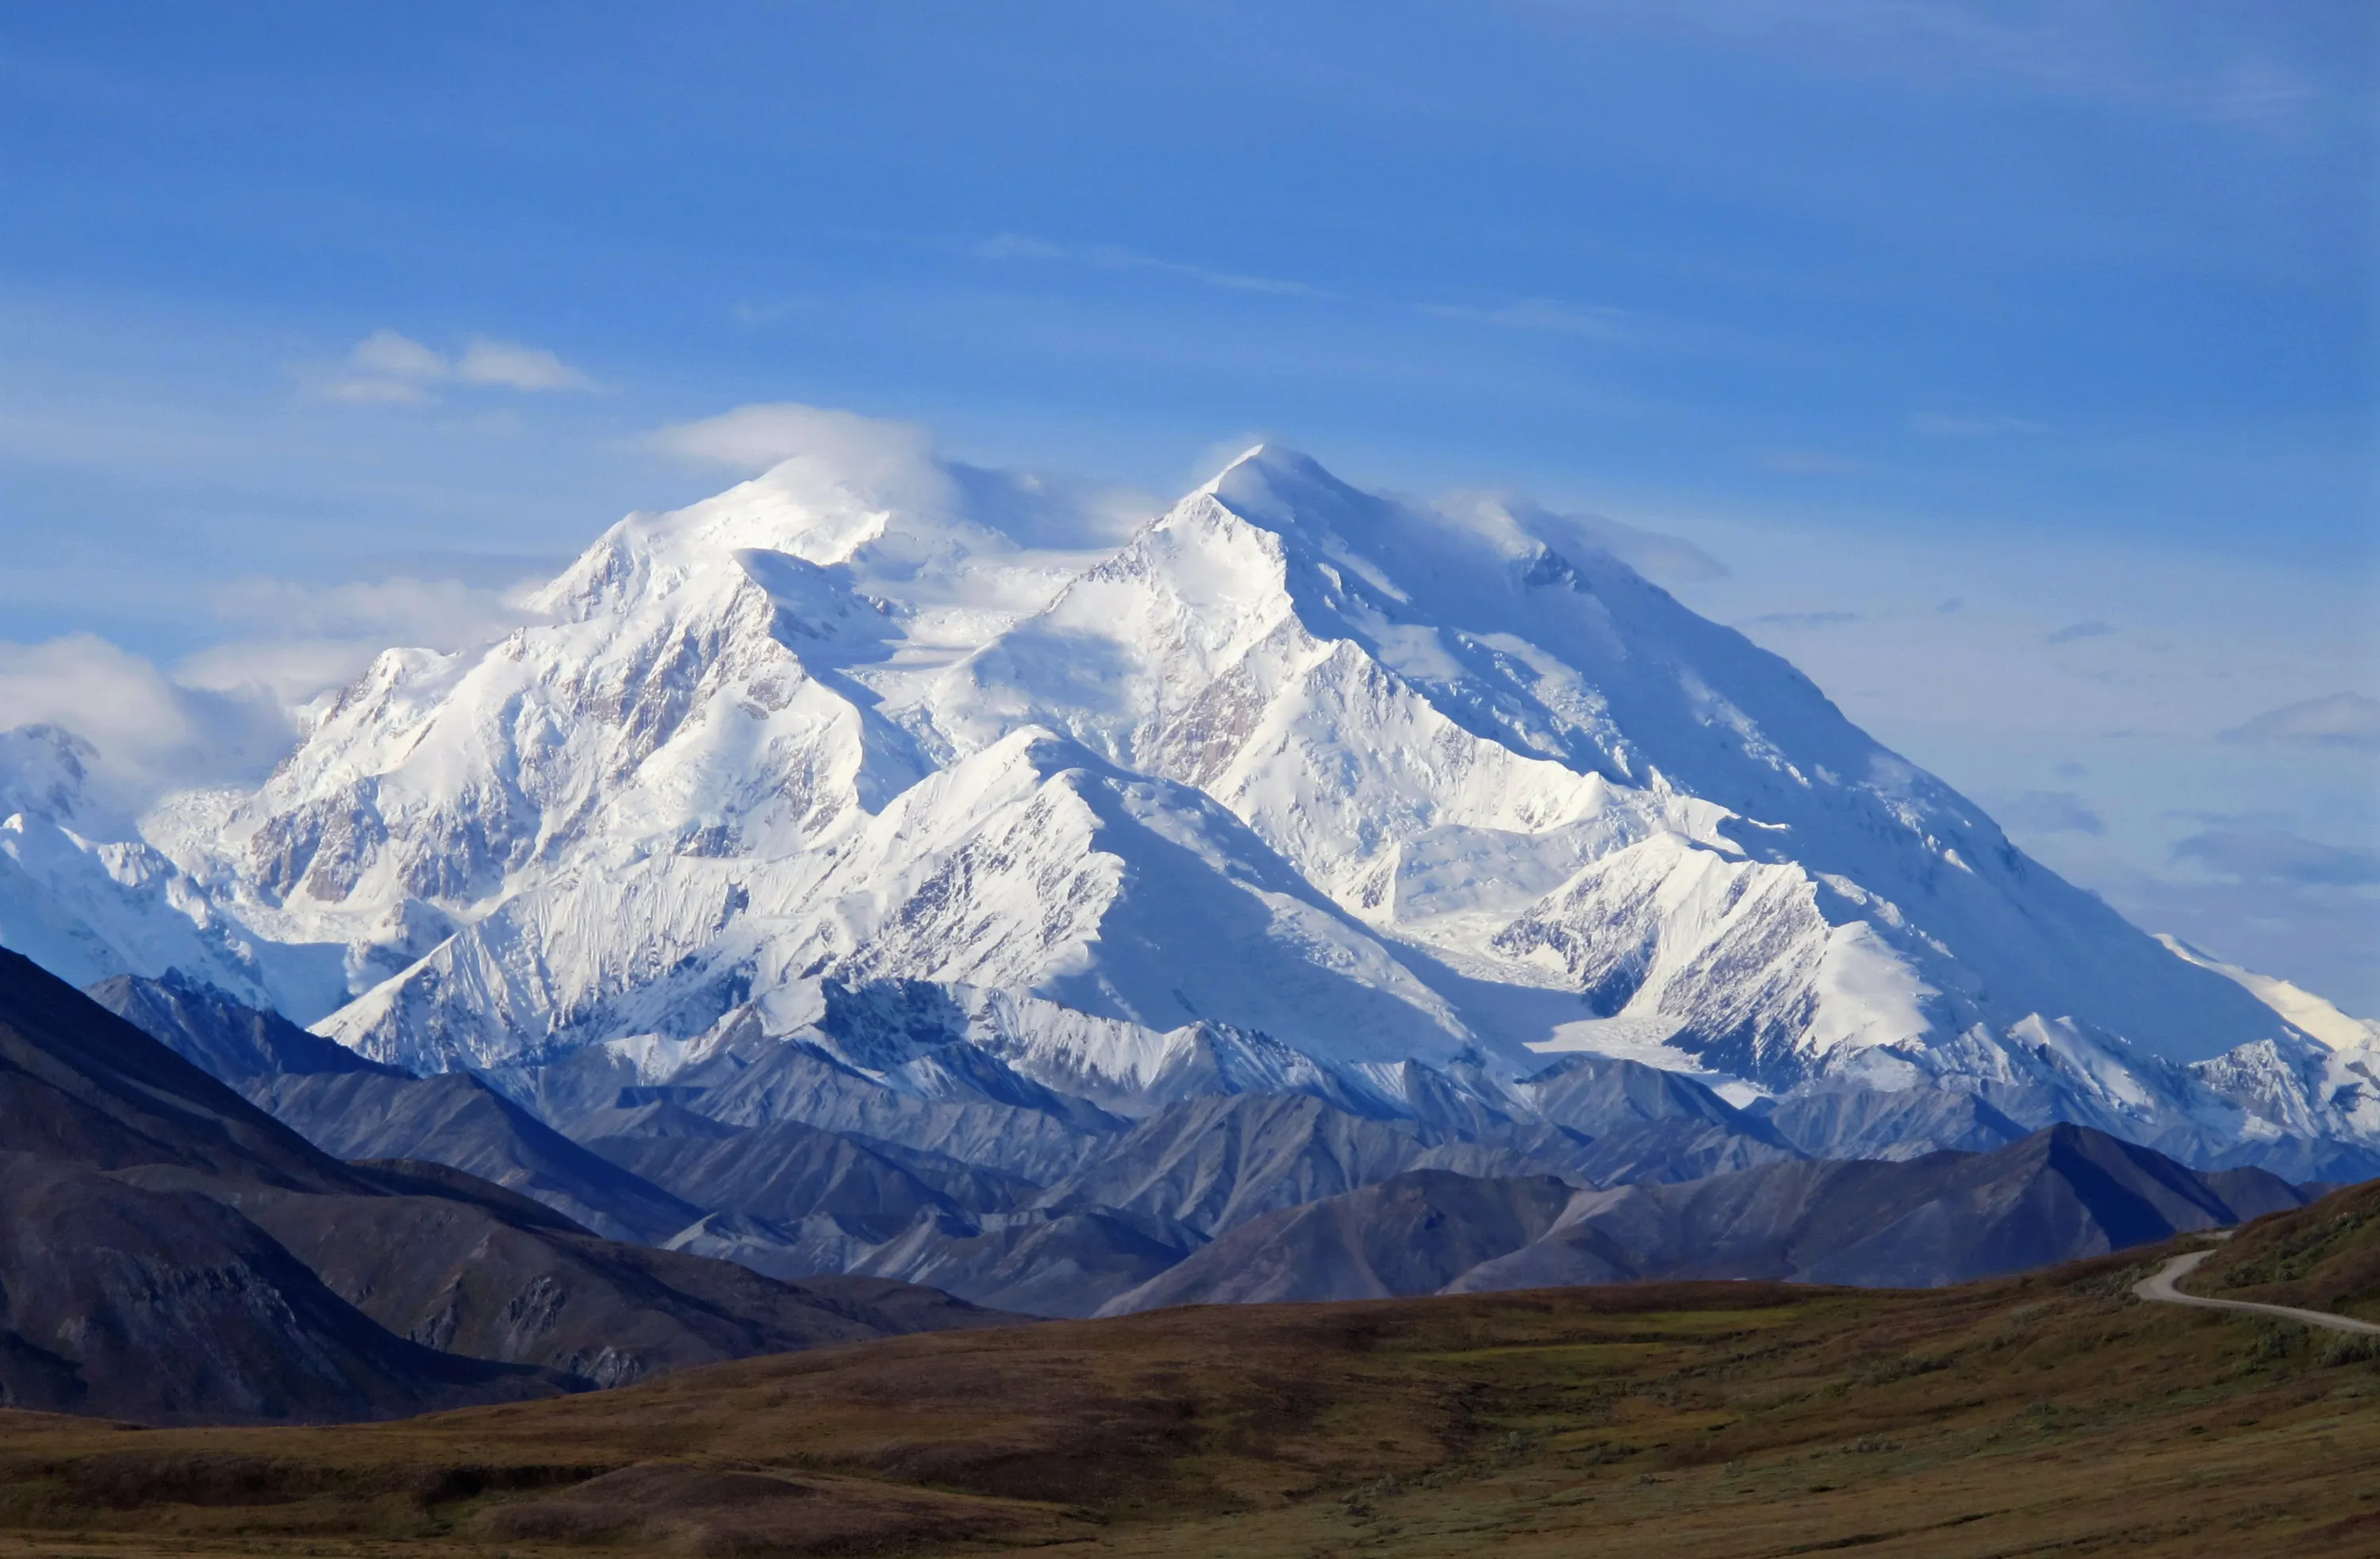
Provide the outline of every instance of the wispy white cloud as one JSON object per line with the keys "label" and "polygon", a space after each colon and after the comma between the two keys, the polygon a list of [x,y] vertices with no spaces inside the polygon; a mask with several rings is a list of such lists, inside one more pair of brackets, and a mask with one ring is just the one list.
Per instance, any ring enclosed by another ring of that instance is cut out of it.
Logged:
{"label": "wispy white cloud", "polygon": [[233,637],[182,660],[174,669],[175,681],[190,688],[265,696],[290,709],[361,674],[380,652],[395,645],[452,651],[488,641],[531,619],[520,601],[521,588],[551,571],[550,561],[514,560],[501,582],[403,576],[332,584],[256,576],[228,581],[208,591],[208,605]]}
{"label": "wispy white cloud", "polygon": [[1621,340],[1630,335],[1631,311],[1613,306],[1571,304],[1545,298],[1532,298],[1495,307],[1431,304],[1422,306],[1422,312],[1439,317],[1517,330],[1581,336],[1604,341]]}
{"label": "wispy white cloud", "polygon": [[451,357],[390,328],[374,331],[351,349],[342,372],[321,383],[320,393],[331,400],[360,405],[424,405],[439,399],[433,386],[453,383],[535,393],[598,390],[599,383],[547,349],[480,336],[468,337],[460,352]]}
{"label": "wispy white cloud", "polygon": [[1748,624],[1805,629],[1861,622],[1863,615],[1857,612],[1838,610],[1815,611],[1773,612],[1760,615],[1747,619]]}
{"label": "wispy white cloud", "polygon": [[2294,127],[2323,95],[2321,90],[2291,69],[2267,58],[2252,57],[2240,60],[2197,89],[2193,95],[2208,116],[2251,128],[2287,128]]}
{"label": "wispy white cloud", "polygon": [[382,328],[359,342],[349,354],[349,362],[358,369],[401,381],[417,382],[432,381],[446,377],[450,368],[444,358],[428,347],[394,330]]}
{"label": "wispy white cloud", "polygon": [[1112,271],[1150,271],[1172,275],[1219,289],[1315,299],[1335,298],[1338,295],[1320,287],[1293,280],[1232,272],[1151,256],[1124,247],[1109,244],[1077,247],[1062,246],[1027,235],[1005,233],[974,246],[976,257],[990,261],[1068,262]]}
{"label": "wispy white cloud", "polygon": [[2023,88],[2067,97],[2133,104],[2260,131],[2293,128],[2325,95],[2321,85],[2233,30],[2175,27],[2170,6],[2156,0],[2113,0],[2100,5],[2010,6],[1976,0],[1709,0],[1685,6],[1657,0],[1577,0],[1560,7],[1685,32],[1729,46],[1790,54],[1837,70],[1932,82],[1961,76],[1996,79]]}
{"label": "wispy white cloud", "polygon": [[257,693],[191,688],[165,676],[153,663],[92,634],[76,633],[36,643],[0,641],[0,731],[32,725],[56,725],[71,731],[99,749],[91,770],[100,803],[132,813],[166,790],[199,785],[251,782],[262,777],[294,737],[294,730],[276,701]]}
{"label": "wispy white cloud", "polygon": [[1566,550],[1593,549],[1608,553],[1648,578],[1670,585],[1706,582],[1726,578],[1730,571],[1724,563],[1683,536],[1633,525],[1600,514],[1553,511],[1533,502],[1498,494],[1458,494],[1446,500],[1441,507],[1454,515],[1502,514],[1527,532]]}
{"label": "wispy white cloud", "polygon": [[2030,419],[2003,415],[1985,416],[1958,415],[1922,411],[1912,414],[1907,420],[1910,429],[1920,435],[1937,438],[1984,438],[2010,434],[2037,434],[2048,432],[2046,424]]}
{"label": "wispy white cloud", "polygon": [[101,805],[131,815],[165,792],[196,786],[252,783],[261,778],[297,737],[296,712],[310,699],[359,675],[378,653],[394,645],[452,651],[488,641],[529,618],[516,590],[451,579],[391,578],[334,584],[251,577],[207,591],[208,605],[230,636],[168,670],[99,636],[80,632],[37,643],[0,642],[0,732],[30,725],[59,725],[92,745],[99,756],[91,765]]}
{"label": "wispy white cloud", "polygon": [[979,259],[997,260],[1056,261],[1073,258],[1072,252],[1064,248],[1030,236],[1014,233],[1002,233],[976,245],[975,252]]}
{"label": "wispy white cloud", "polygon": [[599,387],[591,377],[565,362],[550,350],[480,337],[470,337],[454,369],[454,377],[467,384],[504,386],[528,392],[591,391]]}
{"label": "wispy white cloud", "polygon": [[422,383],[413,380],[361,377],[329,381],[320,391],[325,398],[345,404],[370,406],[411,406],[431,404],[438,398]]}
{"label": "wispy white cloud", "polygon": [[2171,846],[2171,858],[2178,863],[2192,864],[2213,874],[2245,882],[2271,882],[2317,887],[2359,887],[2380,883],[2380,853],[2366,849],[2345,847],[2310,839],[2279,828],[2215,828],[2187,836]]}
{"label": "wispy white cloud", "polygon": [[927,428],[790,402],[746,406],[717,416],[662,428],[642,441],[648,450],[682,460],[766,477],[779,490],[838,495],[863,494],[868,502],[913,512],[962,514],[1024,547],[1073,551],[1117,544],[1156,507],[1148,495],[1124,487],[1026,471],[976,467],[940,456]]}
{"label": "wispy white cloud", "polygon": [[2071,833],[2098,836],[2107,834],[2107,823],[2098,812],[2075,792],[2064,790],[2028,789],[2010,791],[1986,791],[1982,798],[1998,822],[2018,835]]}
{"label": "wispy white cloud", "polygon": [[713,417],[663,427],[644,440],[648,449],[685,460],[755,474],[795,458],[806,458],[866,477],[929,463],[932,450],[931,433],[917,424],[868,418],[848,411],[788,402],[747,405]]}
{"label": "wispy white cloud", "polygon": [[2217,740],[2233,745],[2281,744],[2380,751],[2380,700],[2349,690],[2270,710],[2219,733]]}
{"label": "wispy white cloud", "polygon": [[2047,646],[2059,646],[2085,639],[2108,636],[2116,630],[2106,621],[2094,619],[2069,624],[2051,632],[2042,640]]}

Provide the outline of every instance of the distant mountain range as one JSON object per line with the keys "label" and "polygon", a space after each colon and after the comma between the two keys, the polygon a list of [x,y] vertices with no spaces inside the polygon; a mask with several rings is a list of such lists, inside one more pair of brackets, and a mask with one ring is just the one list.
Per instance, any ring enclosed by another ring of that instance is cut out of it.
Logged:
{"label": "distant mountain range", "polygon": [[[1873,1126],[1838,1112],[1745,1113],[1690,1079],[1633,1061],[1575,1054],[1499,1090],[1475,1067],[1401,1069],[1402,1095],[1249,1044],[1133,1119],[1019,1078],[960,1038],[927,1045],[915,1024],[940,990],[835,992],[831,1032],[722,1051],[665,1087],[619,1086],[601,1049],[536,1074],[561,1132],[471,1075],[409,1076],[186,983],[116,978],[92,993],[188,1057],[207,1059],[254,1101],[336,1151],[451,1165],[567,1212],[580,1223],[800,1284],[842,1273],[929,1285],[997,1310],[1077,1317],[1185,1303],[1351,1298],[1699,1276],[1926,1287],[2070,1260],[2301,1206],[2310,1193],[2260,1168],[2204,1172],[2085,1127],[2022,1130],[1965,1111],[1937,1114],[1932,1129],[1984,1138],[1992,1151],[1947,1148],[1893,1158],[1815,1159],[1790,1135]],[[855,1051],[873,1055],[919,1086],[900,1090],[850,1064]],[[1245,1091],[1226,1080],[1234,1069],[1265,1086]]]}

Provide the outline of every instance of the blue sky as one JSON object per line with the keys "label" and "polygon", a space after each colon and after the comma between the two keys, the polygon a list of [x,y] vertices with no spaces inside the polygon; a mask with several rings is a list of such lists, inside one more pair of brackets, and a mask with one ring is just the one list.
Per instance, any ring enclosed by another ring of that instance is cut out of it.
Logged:
{"label": "blue sky", "polygon": [[1350,4],[116,5],[0,6],[0,722],[76,711],[154,780],[237,773],[274,739],[191,689],[331,676],[362,642],[469,637],[504,585],[575,550],[618,512],[692,498],[723,479],[655,452],[652,431],[753,402],[801,401],[928,423],[953,454],[1172,493],[1251,435],[1279,436],[1374,486],[1514,488],[1686,538],[1718,564],[1664,582],[1797,661],[1876,733],[1999,810],[2021,840],[2143,920],[2380,1012],[2380,683],[2376,634],[2374,113],[2380,11],[2344,3],[1973,5],[1931,0]]}

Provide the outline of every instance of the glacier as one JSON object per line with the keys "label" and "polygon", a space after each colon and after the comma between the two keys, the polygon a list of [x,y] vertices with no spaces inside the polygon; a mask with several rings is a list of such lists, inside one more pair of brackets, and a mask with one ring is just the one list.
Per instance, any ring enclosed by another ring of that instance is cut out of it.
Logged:
{"label": "glacier", "polygon": [[1258,446],[1115,545],[1056,545],[1041,485],[918,455],[866,462],[807,454],[686,509],[624,518],[529,600],[522,627],[458,653],[396,647],[306,713],[296,749],[255,789],[179,794],[134,821],[78,813],[87,749],[52,727],[0,736],[0,938],[76,981],[177,970],[404,1068],[518,1078],[582,1056],[648,1087],[753,1044],[831,1042],[820,1018],[835,992],[932,989],[941,1003],[912,1055],[839,1055],[889,1088],[931,1092],[962,1042],[1016,1078],[1125,1118],[1196,1093],[1282,1089],[1418,1119],[1420,1094],[1541,1116],[1524,1080],[1573,1052],[1647,1061],[1756,1108],[1840,1091],[1949,1090],[2025,1126],[2077,1120],[2202,1163],[2246,1162],[2305,1139],[2380,1146],[2380,1041],[2305,995],[2150,936],[2021,852],[1978,806],[1859,730],[1790,664],[1690,610],[1600,546],[1594,527],[1514,502],[1423,505],[1359,491],[1293,450]]}

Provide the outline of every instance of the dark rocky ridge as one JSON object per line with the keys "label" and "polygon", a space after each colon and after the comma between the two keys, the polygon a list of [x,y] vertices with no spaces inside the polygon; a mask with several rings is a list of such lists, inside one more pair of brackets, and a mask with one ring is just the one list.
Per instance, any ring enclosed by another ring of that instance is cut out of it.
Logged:
{"label": "dark rocky ridge", "polygon": [[[0,1153],[0,1407],[97,1414],[156,1423],[317,1421],[398,1417],[436,1408],[552,1395],[585,1382],[550,1370],[443,1353],[398,1336],[354,1309],[298,1258],[239,1212],[198,1190],[147,1188],[115,1174],[35,1154]],[[274,1189],[293,1200],[322,1200]]]}
{"label": "dark rocky ridge", "polygon": [[1190,1303],[1355,1298],[1619,1282],[1729,1278],[1882,1286],[1932,1287],[2091,1256],[2301,1206],[2306,1194],[2262,1170],[2195,1172],[2147,1149],[2082,1127],[2060,1125],[1989,1153],[1940,1152],[1912,1161],[1793,1162],[1679,1183],[1576,1192],[1542,1178],[1484,1179],[1434,1173],[1412,1174],[1242,1224],[1151,1282],[1109,1302],[1106,1314]]}
{"label": "dark rocky ridge", "polygon": [[249,1101],[338,1160],[423,1157],[529,1195],[601,1236],[657,1244],[698,1219],[702,1212],[580,1147],[468,1072],[423,1078],[366,1059],[274,1014],[246,1007],[210,987],[170,975],[159,980],[120,976],[91,987],[90,997],[239,1091]]}
{"label": "dark rocky ridge", "polygon": [[[722,1262],[603,1241],[546,1207],[449,1167],[342,1164],[173,1051],[16,955],[0,951],[0,1405],[88,1412],[153,1422],[317,1421],[375,1418],[574,1390],[692,1364],[934,1326],[995,1323],[1002,1319],[934,1293],[864,1279],[795,1287]],[[376,1069],[343,1068],[316,1076],[379,1078]]]}

